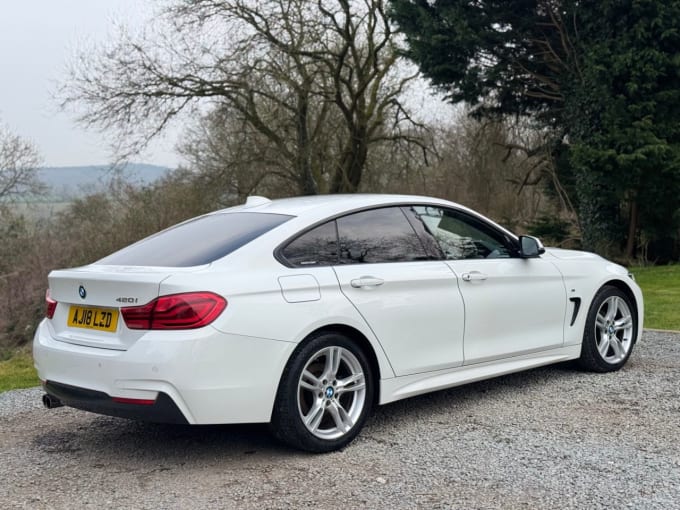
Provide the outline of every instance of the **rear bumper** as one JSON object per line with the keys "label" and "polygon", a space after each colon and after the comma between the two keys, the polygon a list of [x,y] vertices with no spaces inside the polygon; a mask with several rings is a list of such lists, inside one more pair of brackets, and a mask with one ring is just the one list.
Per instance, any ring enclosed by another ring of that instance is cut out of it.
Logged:
{"label": "rear bumper", "polygon": [[[198,424],[270,422],[273,404],[281,375],[288,359],[295,347],[293,343],[222,333],[211,327],[186,331],[148,331],[126,351],[81,346],[57,340],[48,320],[44,320],[37,329],[33,345],[34,362],[40,379],[47,382],[45,391],[70,406],[102,414],[164,422]],[[113,397],[156,401],[153,406],[113,402]]]}
{"label": "rear bumper", "polygon": [[65,405],[94,413],[152,422],[183,424],[189,423],[172,399],[164,393],[159,393],[153,404],[118,403],[111,396],[105,393],[49,381],[45,381],[43,388],[47,394],[58,399]]}

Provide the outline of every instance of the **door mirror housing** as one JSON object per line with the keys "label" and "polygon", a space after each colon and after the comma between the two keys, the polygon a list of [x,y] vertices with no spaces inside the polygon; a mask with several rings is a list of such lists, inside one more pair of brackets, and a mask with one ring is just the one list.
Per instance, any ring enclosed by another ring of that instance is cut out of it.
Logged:
{"label": "door mirror housing", "polygon": [[519,243],[520,247],[519,252],[521,258],[534,258],[538,257],[542,254],[545,253],[545,249],[541,242],[538,238],[531,236],[519,236]]}

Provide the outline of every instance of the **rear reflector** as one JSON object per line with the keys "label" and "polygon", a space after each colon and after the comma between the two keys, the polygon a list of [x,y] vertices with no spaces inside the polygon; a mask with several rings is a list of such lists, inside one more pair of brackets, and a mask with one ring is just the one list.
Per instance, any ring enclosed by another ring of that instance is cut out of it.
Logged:
{"label": "rear reflector", "polygon": [[112,397],[112,401],[116,403],[126,404],[143,405],[154,405],[156,401],[155,400],[147,399],[123,398],[125,397]]}
{"label": "rear reflector", "polygon": [[201,328],[213,322],[227,306],[227,301],[219,295],[209,292],[194,292],[162,296],[142,306],[121,308],[121,313],[128,328],[133,329],[156,330],[176,330]]}
{"label": "rear reflector", "polygon": [[46,301],[46,310],[45,314],[46,318],[51,319],[53,318],[58,303],[51,298],[49,287],[46,291],[45,299]]}

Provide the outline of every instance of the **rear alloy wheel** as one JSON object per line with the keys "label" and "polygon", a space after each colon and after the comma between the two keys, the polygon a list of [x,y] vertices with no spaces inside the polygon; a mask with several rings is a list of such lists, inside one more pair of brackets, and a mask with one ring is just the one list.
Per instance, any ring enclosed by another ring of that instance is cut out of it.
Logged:
{"label": "rear alloy wheel", "polygon": [[349,443],[361,429],[373,402],[373,382],[371,368],[363,352],[350,339],[335,333],[325,333],[310,340],[298,349],[284,371],[275,406],[272,423],[275,435],[291,446],[314,452],[325,452],[338,449]]}
{"label": "rear alloy wheel", "polygon": [[635,312],[635,306],[631,299],[618,288],[611,286],[605,286],[598,293],[594,299],[588,314],[582,347],[580,362],[581,366],[589,370],[600,372],[607,372],[617,370],[625,364],[631,354],[637,333],[637,318]]}

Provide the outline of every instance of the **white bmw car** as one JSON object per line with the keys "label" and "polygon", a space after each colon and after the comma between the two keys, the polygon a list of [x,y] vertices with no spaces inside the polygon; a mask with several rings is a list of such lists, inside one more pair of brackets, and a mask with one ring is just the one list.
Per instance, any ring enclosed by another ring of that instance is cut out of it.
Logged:
{"label": "white bmw car", "polygon": [[373,405],[543,365],[575,359],[586,369],[602,372],[614,371],[625,365],[642,330],[643,302],[641,291],[625,268],[590,253],[544,248],[536,238],[516,235],[480,215],[455,203],[428,197],[356,194],[271,200],[252,196],[245,204],[192,219],[131,245],[88,266],[50,273],[46,317],[35,332],[34,360],[46,393],[43,399],[47,407],[66,405],[102,414],[162,422],[197,424],[270,422],[275,435],[290,445],[318,453],[345,446],[359,433]]}

